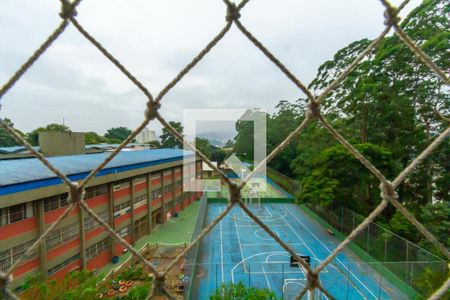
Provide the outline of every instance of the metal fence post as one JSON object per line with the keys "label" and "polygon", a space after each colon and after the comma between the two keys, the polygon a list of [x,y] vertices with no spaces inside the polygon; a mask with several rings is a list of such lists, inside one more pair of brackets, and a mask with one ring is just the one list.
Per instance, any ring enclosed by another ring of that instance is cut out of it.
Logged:
{"label": "metal fence post", "polygon": [[284,263],[280,263],[282,264],[282,274],[281,289],[282,297],[280,298],[284,299]]}

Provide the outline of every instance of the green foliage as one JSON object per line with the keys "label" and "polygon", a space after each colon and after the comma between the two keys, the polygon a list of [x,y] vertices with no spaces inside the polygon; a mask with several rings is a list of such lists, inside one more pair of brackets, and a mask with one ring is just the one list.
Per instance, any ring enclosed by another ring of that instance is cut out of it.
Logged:
{"label": "green foliage", "polygon": [[[160,136],[161,143],[161,147],[166,148],[179,148],[179,149],[183,148],[183,144],[175,138],[171,132],[165,127],[163,127],[162,132]],[[180,122],[170,121],[169,124],[181,134],[183,133],[183,127]]]}
{"label": "green foliage", "polygon": [[[13,138],[11,136],[5,129],[1,128],[0,129],[0,147],[5,147],[20,146],[20,144]],[[24,134],[20,131],[19,130],[14,128],[14,124],[13,123],[10,119],[4,117],[3,122],[6,124],[10,127],[15,129],[23,138],[24,136]]]}
{"label": "green foliage", "polygon": [[108,139],[113,143],[117,143],[116,142],[120,143],[124,141],[131,133],[132,131],[128,128],[122,126],[120,127],[114,127],[110,129],[108,129],[104,136]]}
{"label": "green foliage", "polygon": [[[379,200],[379,191],[376,189],[378,181],[368,170],[341,145],[336,145],[322,151],[314,160],[311,167],[313,170],[310,175],[306,176],[301,179],[301,191],[298,196],[299,200],[305,202],[319,202],[324,206],[332,205],[334,207],[344,206],[349,207],[358,212],[367,213],[372,210]],[[355,145],[353,146],[387,176],[393,174],[394,166],[391,153],[388,149],[368,143]]]}
{"label": "green foliage", "polygon": [[195,145],[198,150],[203,153],[206,157],[210,158],[211,156],[212,151],[211,146],[208,139],[204,138],[196,137],[195,141]]}
{"label": "green foliage", "polygon": [[71,132],[70,128],[66,126],[61,124],[52,123],[50,124],[49,124],[45,127],[40,127],[27,134],[27,138],[30,143],[34,146],[38,146],[39,144],[39,133],[42,132],[52,132],[50,131],[57,132]]}
{"label": "green foliage", "polygon": [[85,144],[88,145],[98,144],[105,143],[110,143],[109,139],[105,137],[101,136],[95,132],[86,132],[85,135]]}
{"label": "green foliage", "polygon": [[274,292],[268,289],[259,289],[252,287],[247,287],[241,282],[235,284],[224,284],[218,289],[216,289],[215,293],[209,298],[212,300],[253,300],[268,300],[277,299]]}
{"label": "green foliage", "polygon": [[[446,279],[446,276],[439,272],[433,272],[430,268],[426,268],[415,281],[413,284],[420,293],[426,297],[431,296],[433,292],[437,290]],[[450,299],[449,293],[441,299],[446,300]]]}
{"label": "green foliage", "polygon": [[140,286],[135,286],[130,290],[128,294],[121,298],[123,300],[142,300],[147,298],[149,291],[149,286],[147,285],[138,285]]}
{"label": "green foliage", "polygon": [[118,275],[118,279],[121,280],[127,280],[125,281],[132,280],[139,280],[143,275],[143,270],[142,266],[134,266],[136,267],[127,268]]}

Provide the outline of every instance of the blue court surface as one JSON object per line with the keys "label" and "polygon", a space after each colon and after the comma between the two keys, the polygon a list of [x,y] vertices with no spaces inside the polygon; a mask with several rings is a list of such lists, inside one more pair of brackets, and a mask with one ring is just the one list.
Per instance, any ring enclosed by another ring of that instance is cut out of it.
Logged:
{"label": "blue court surface", "polygon": [[[305,274],[301,267],[290,267],[290,255],[238,207],[234,207],[230,213],[204,238],[200,247],[193,289],[193,299],[208,299],[222,283],[241,282],[248,286],[271,289],[282,299],[294,299],[296,294],[303,288],[306,282]],[[318,223],[312,219],[295,204],[264,203],[260,206],[253,204],[249,206],[281,239],[301,255],[309,255],[311,259],[311,267],[316,267],[320,261],[324,260],[338,244],[338,240],[332,236]],[[344,250],[321,272],[320,279],[324,287],[337,299],[407,299],[407,297],[367,264],[361,261],[348,250]],[[205,224],[209,224],[225,207],[225,203],[209,203]],[[315,299],[328,299],[317,290],[314,295],[307,295]]]}

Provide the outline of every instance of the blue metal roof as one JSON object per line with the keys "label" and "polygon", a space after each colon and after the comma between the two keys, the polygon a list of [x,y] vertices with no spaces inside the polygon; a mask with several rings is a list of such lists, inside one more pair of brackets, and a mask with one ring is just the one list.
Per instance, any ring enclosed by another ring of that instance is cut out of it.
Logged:
{"label": "blue metal roof", "polygon": [[[13,146],[9,147],[0,147],[0,154],[11,154],[24,152],[28,152],[27,148],[23,146]],[[90,149],[109,150],[117,148],[120,144],[93,144],[89,145],[85,145],[85,149],[88,150]],[[131,148],[135,146],[149,146],[148,144],[130,143],[128,144],[127,144],[125,148]],[[33,148],[38,151],[40,151],[40,147],[38,146],[34,146]]]}
{"label": "blue metal roof", "polygon": [[[0,195],[46,186],[62,183],[58,178],[36,158],[29,158],[27,159],[0,160]],[[128,151],[122,151],[110,162],[101,170],[97,176],[101,176],[124,171],[182,159],[184,155],[189,156],[193,156],[193,152],[185,151],[178,149],[154,149],[152,150]],[[101,153],[97,154],[88,154],[67,156],[53,157],[47,159],[64,174],[68,175],[71,180],[79,180],[84,178],[88,173],[102,162],[111,153]],[[18,185],[22,186],[19,189]]]}

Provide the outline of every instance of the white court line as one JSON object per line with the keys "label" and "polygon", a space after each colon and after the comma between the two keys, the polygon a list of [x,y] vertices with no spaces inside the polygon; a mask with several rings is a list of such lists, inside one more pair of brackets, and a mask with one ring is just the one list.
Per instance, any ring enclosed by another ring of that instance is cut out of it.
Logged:
{"label": "white court line", "polygon": [[[282,247],[276,242],[272,243],[244,243],[241,245],[246,246],[277,246]],[[291,244],[286,244],[289,245],[305,245],[302,243],[289,243]]]}
{"label": "white court line", "polygon": [[271,286],[268,279],[267,275],[264,269],[264,267],[261,263],[262,270],[264,274],[265,279],[269,289],[271,290]]}
{"label": "white court line", "polygon": [[[256,225],[237,225],[237,227],[254,227],[261,228],[261,225],[260,227],[257,223]],[[270,226],[273,227],[288,227],[287,225],[283,224],[278,224],[280,225],[275,224]]]}
{"label": "white court line", "polygon": [[[324,244],[320,240],[311,230],[293,214],[289,211],[284,208],[283,209],[288,213],[300,224],[320,243],[329,253],[333,252]],[[352,272],[344,265],[340,259],[336,256],[335,258],[344,268],[347,271],[372,295],[376,300],[377,296],[373,294],[371,290]],[[365,299],[365,294],[364,296],[356,287],[356,289]]]}
{"label": "white court line", "polygon": [[264,206],[265,209],[268,213],[271,218],[272,216],[272,215],[268,209],[267,206]]}
{"label": "white court line", "polygon": [[[224,263],[223,246],[223,237],[222,224],[222,220],[219,221],[220,236],[221,254],[221,267],[222,283],[224,283]],[[220,208],[220,215],[222,212],[222,208]]]}
{"label": "white court line", "polygon": [[[234,217],[234,223],[237,236],[240,249],[241,255],[241,259],[244,260],[244,256],[242,246],[240,239],[239,231],[238,230],[236,220]],[[244,271],[247,272],[245,264],[244,265]],[[234,284],[234,281],[233,282]]]}

